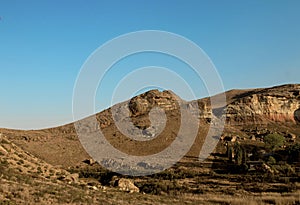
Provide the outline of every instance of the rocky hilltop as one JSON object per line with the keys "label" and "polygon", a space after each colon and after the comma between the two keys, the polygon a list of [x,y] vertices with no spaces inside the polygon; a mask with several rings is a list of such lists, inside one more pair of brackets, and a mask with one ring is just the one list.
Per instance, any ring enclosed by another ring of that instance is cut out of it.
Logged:
{"label": "rocky hilltop", "polygon": [[288,123],[286,122],[295,123],[299,120],[300,96],[300,85],[285,85],[271,88],[255,90],[243,93],[234,97],[234,101],[227,105],[227,122],[230,124],[250,123],[261,124],[267,123],[271,121],[275,122]]}
{"label": "rocky hilltop", "polygon": [[[197,115],[200,120],[201,125],[192,153],[196,156],[198,155],[212,118],[217,111],[211,109],[210,103],[210,99],[206,98],[190,102],[184,101],[170,91],[151,90],[122,103],[120,103],[95,115],[99,123],[89,130],[96,131],[100,129],[115,147],[125,152],[140,155],[144,155],[159,151],[167,146],[172,142],[176,135],[180,126],[180,114],[179,110],[180,106],[184,106],[192,111],[198,109]],[[300,129],[298,125],[300,117],[300,84],[284,85],[270,88],[243,90],[232,90],[225,93],[227,98],[227,107],[216,108],[220,111],[226,110],[226,124],[224,132],[227,134],[251,135],[254,133],[246,133],[242,130],[270,129],[272,131],[278,131],[284,133],[290,133],[294,135],[300,135]],[[4,134],[14,141],[26,150],[40,157],[51,164],[68,166],[89,157],[81,146],[73,124],[69,124],[62,126],[49,129],[28,131],[16,130],[0,129],[0,132]],[[158,129],[161,119],[156,119],[158,127],[152,126],[149,117],[150,110],[156,107],[165,110],[166,116],[166,124],[165,128],[160,135],[147,143],[136,142],[123,135],[115,125],[115,121],[131,120],[137,128],[144,130],[142,134],[146,137],[153,136],[152,130],[154,132]],[[119,115],[124,111],[123,107],[129,110],[129,115]],[[136,153],[132,153],[131,146],[137,147]],[[145,151],[150,147],[154,148],[150,151]]]}
{"label": "rocky hilltop", "polygon": [[[223,108],[226,112],[226,122],[231,125],[246,124],[266,124],[270,122],[292,123],[296,123],[300,121],[300,85],[296,84],[290,84],[288,85],[278,86],[270,88],[247,90],[234,90],[226,92],[227,100],[227,106]],[[178,104],[184,104],[191,109],[196,109],[193,103],[184,101],[170,91],[164,91],[152,90],[135,97],[123,105],[128,105],[132,117],[148,114],[151,109],[157,106],[167,111],[177,110],[180,108]],[[209,122],[214,112],[211,108],[209,98],[208,98],[198,100],[199,118],[208,120]]]}
{"label": "rocky hilltop", "polygon": [[164,110],[169,111],[174,110],[179,108],[178,103],[178,102],[182,100],[172,92],[170,91],[164,91],[160,92],[159,90],[152,90],[145,93],[135,97],[130,100],[128,105],[130,110],[132,114],[132,116],[136,116],[146,114],[148,114],[151,109],[157,106]]}
{"label": "rocky hilltop", "polygon": [[[299,204],[300,148],[300,84],[294,84],[261,89],[241,90],[233,90],[226,92],[226,106],[219,105],[212,111],[210,97],[189,102],[182,100],[171,91],[151,90],[96,114],[97,120],[83,128],[84,134],[89,135],[101,131],[109,143],[118,150],[129,155],[140,156],[149,156],[160,152],[172,144],[177,137],[181,126],[185,127],[185,133],[180,136],[183,144],[192,129],[199,123],[199,128],[192,146],[189,151],[177,164],[161,173],[147,177],[124,179],[127,178],[108,171],[94,161],[86,152],[78,138],[74,123],[48,129],[26,131],[22,130],[0,129],[0,204],[147,204],[224,204],[245,204],[250,201],[257,204]],[[226,118],[226,123],[222,136],[212,136],[220,140],[213,153],[203,162],[199,162],[198,158],[210,126],[219,115]],[[270,134],[279,135],[284,138],[284,142],[275,153],[268,150],[266,146],[265,137]],[[108,152],[106,160],[100,162],[107,167],[123,166],[123,157],[119,161],[111,158]],[[140,137],[141,141],[130,138],[119,129],[118,123],[125,124],[131,122],[134,126],[124,126],[129,134]],[[158,168],[155,163],[139,163],[135,168],[141,169]],[[191,114],[183,123],[181,119],[181,108],[187,109]],[[160,115],[160,111],[164,111],[164,115]],[[269,195],[261,195],[262,192]],[[215,195],[220,198],[214,199]],[[216,99],[221,96],[217,94]],[[164,156],[158,160],[163,160]]]}

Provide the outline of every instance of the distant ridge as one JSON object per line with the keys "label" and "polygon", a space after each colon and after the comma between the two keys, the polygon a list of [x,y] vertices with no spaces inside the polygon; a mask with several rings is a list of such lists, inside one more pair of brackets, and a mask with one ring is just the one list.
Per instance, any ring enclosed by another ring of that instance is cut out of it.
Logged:
{"label": "distant ridge", "polygon": [[[300,134],[300,129],[297,123],[297,115],[299,118],[300,98],[300,84],[288,84],[267,88],[263,88],[240,90],[230,90],[225,93],[227,98],[226,115],[226,125],[224,130],[224,134],[228,134],[232,133],[246,136],[243,130],[261,127],[265,127],[282,132],[290,132],[296,134]],[[173,141],[180,126],[180,119],[179,106],[178,102],[187,104],[192,103],[181,100],[177,101],[178,96],[170,91],[166,91],[150,90],[127,101],[114,106],[127,106],[131,114],[131,119],[135,126],[141,129],[147,128],[151,125],[148,114],[152,107],[158,106],[165,110],[167,118],[167,123],[165,128],[161,135],[153,140],[148,141],[148,144],[133,141],[122,134],[115,125],[112,117],[111,108],[104,110],[96,115],[99,125],[97,129],[101,129],[109,141],[117,148],[124,152],[137,155],[145,155],[154,153],[165,148]],[[56,165],[71,166],[89,157],[79,142],[73,123],[61,126],[47,129],[26,131],[6,129],[0,129],[0,132],[4,134],[21,147],[51,164]],[[206,135],[213,112],[210,107],[209,97],[191,102],[198,102],[199,115],[201,125],[194,145],[191,149],[189,155],[198,156],[200,150]],[[130,148],[131,146],[138,147],[134,152]],[[147,148],[152,147],[151,152]]]}

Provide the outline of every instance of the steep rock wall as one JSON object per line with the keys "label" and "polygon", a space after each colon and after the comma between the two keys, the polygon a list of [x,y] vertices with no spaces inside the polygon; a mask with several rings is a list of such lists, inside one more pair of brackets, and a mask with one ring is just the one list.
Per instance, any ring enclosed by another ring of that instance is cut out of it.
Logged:
{"label": "steep rock wall", "polygon": [[227,106],[227,119],[228,123],[232,124],[237,123],[263,123],[269,120],[277,122],[291,122],[295,123],[299,115],[297,111],[300,107],[300,94],[299,96],[300,86],[298,85],[288,85],[281,87],[273,88],[260,91],[241,98],[238,98],[232,103]]}

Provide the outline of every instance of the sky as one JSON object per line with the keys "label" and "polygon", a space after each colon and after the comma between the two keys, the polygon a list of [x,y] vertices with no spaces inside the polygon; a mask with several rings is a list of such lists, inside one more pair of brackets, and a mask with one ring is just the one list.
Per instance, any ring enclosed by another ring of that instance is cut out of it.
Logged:
{"label": "sky", "polygon": [[[145,30],[159,30],[174,33],[189,39],[199,46],[209,56],[216,68],[222,80],[225,90],[249,88],[266,87],[289,83],[300,83],[300,0],[253,0],[249,1],[193,0],[150,0],[111,0],[67,1],[0,0],[0,127],[4,128],[27,129],[37,129],[61,125],[73,121],[72,110],[72,101],[74,86],[81,69],[88,58],[98,47],[119,36],[127,33]],[[119,81],[127,74],[142,66],[156,66],[167,67],[185,79],[195,92],[196,99],[207,96],[205,84],[197,79],[186,65],[179,60],[166,55],[154,53],[142,53],[126,58],[115,64],[99,87],[95,98],[96,110],[100,111],[110,106],[111,101],[110,97]],[[139,88],[138,93],[154,88],[154,87]],[[149,76],[150,80],[161,74],[157,72]],[[121,96],[120,101],[127,99],[132,96]]]}

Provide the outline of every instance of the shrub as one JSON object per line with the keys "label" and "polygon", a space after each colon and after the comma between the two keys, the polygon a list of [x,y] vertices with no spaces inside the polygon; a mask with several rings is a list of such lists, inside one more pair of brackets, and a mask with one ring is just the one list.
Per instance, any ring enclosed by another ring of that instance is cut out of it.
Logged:
{"label": "shrub", "polygon": [[273,151],[274,151],[284,144],[285,139],[282,135],[275,133],[274,134],[270,134],[264,137],[264,141],[267,149],[269,149]]}
{"label": "shrub", "polygon": [[181,187],[176,181],[172,180],[171,181],[167,180],[152,180],[150,181],[137,183],[138,188],[139,186],[140,191],[146,193],[150,194],[159,195],[163,193],[165,193],[173,195],[177,195],[182,192],[180,191],[185,191],[188,189],[185,187]]}
{"label": "shrub", "polygon": [[273,165],[276,164],[276,159],[274,157],[270,156],[269,157],[267,162],[269,165]]}
{"label": "shrub", "polygon": [[291,176],[295,174],[295,170],[288,164],[284,163],[285,164],[275,165],[272,167],[274,168],[278,171],[285,176]]}
{"label": "shrub", "polygon": [[235,157],[235,161],[239,168],[239,172],[240,171],[244,172],[248,170],[248,167],[246,163],[247,161],[247,153],[245,147],[241,146],[240,144],[236,143],[234,146]]}

